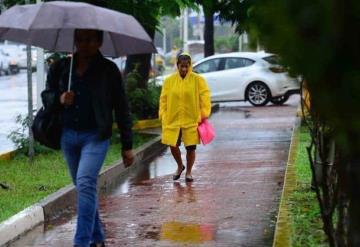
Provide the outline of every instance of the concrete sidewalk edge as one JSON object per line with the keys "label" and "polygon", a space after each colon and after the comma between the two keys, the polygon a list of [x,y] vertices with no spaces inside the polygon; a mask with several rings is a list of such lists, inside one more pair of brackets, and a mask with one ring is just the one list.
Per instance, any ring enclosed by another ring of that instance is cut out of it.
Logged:
{"label": "concrete sidewalk edge", "polygon": [[301,122],[301,118],[297,117],[294,125],[291,140],[289,151],[287,164],[285,174],[283,188],[279,205],[279,210],[276,223],[273,243],[273,247],[291,247],[291,227],[289,223],[289,216],[287,203],[287,199],[289,194],[293,189],[296,183],[295,176],[295,164],[299,139],[299,129]]}
{"label": "concrete sidewalk edge", "polygon": [[0,245],[6,244],[16,238],[21,234],[38,225],[44,221],[44,217],[43,208],[38,203],[27,208],[8,219],[0,224]]}
{"label": "concrete sidewalk edge", "polygon": [[[53,219],[70,210],[76,205],[76,192],[73,185],[68,185],[48,196],[39,202],[27,208],[1,223],[0,224],[0,246],[6,246],[36,226],[44,222],[47,223]],[[135,162],[131,167],[127,168],[124,167],[122,161],[120,160],[105,169],[100,173],[98,183],[98,190],[100,195],[108,192],[116,185],[118,180],[129,174],[130,171],[135,169],[150,159],[159,155],[165,150],[167,146],[161,144],[161,137],[158,136],[134,150],[135,158]]]}

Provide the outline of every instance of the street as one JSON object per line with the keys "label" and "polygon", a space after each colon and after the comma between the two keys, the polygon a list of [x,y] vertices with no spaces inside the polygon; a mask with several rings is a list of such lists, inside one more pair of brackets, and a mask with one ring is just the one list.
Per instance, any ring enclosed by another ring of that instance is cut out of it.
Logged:
{"label": "street", "polygon": [[[7,138],[8,134],[20,126],[15,123],[15,117],[20,114],[24,116],[27,115],[28,110],[27,95],[27,75],[25,70],[21,70],[19,74],[7,76],[0,76],[0,127],[0,154],[14,149],[13,143]],[[33,75],[33,89],[34,109],[36,106],[36,89],[35,72]]]}
{"label": "street", "polygon": [[[293,125],[299,100],[299,96],[292,96],[284,106],[251,107],[246,103],[221,104],[220,110],[209,119],[216,129],[216,139],[208,146],[198,146],[193,174],[195,181],[191,183],[185,183],[183,175],[178,182],[173,182],[171,174],[177,169],[169,151],[135,171],[119,183],[118,187],[109,194],[100,198],[100,213],[104,223],[107,237],[106,246],[114,247],[123,246],[234,246],[259,247],[272,246],[274,230],[288,154]],[[10,246],[14,247],[39,246],[71,246],[76,222],[75,217],[61,219],[46,226],[39,226]]]}

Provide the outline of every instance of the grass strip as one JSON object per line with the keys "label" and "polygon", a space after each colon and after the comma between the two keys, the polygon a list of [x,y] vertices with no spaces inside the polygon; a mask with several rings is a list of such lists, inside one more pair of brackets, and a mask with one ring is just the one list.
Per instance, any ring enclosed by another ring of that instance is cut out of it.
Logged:
{"label": "grass strip", "polygon": [[[63,155],[60,151],[50,151],[41,153],[36,155],[32,163],[30,164],[27,157],[21,154],[16,155],[12,160],[0,160],[0,183],[9,188],[4,188],[0,187],[0,222],[8,218],[65,186],[71,183],[71,181]],[[103,168],[112,164],[121,158],[121,144],[112,141],[104,163],[105,164]],[[134,147],[136,148],[155,137],[152,135],[146,135],[134,133]]]}
{"label": "grass strip", "polygon": [[312,175],[306,149],[310,142],[310,136],[306,127],[301,127],[299,130],[299,142],[295,165],[296,173],[296,186],[290,195],[287,202],[289,207],[292,230],[291,241],[293,247],[317,247],[328,246],[324,232],[322,228],[323,224],[321,219],[320,210],[315,192],[311,190],[311,181]]}

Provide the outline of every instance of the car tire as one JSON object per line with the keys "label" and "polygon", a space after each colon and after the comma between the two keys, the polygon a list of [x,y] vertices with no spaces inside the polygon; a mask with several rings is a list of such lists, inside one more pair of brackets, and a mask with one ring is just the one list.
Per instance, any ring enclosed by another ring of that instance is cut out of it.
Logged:
{"label": "car tire", "polygon": [[289,96],[284,95],[282,96],[273,98],[270,100],[272,104],[273,103],[275,105],[283,105],[289,98]]}
{"label": "car tire", "polygon": [[253,83],[249,84],[246,90],[246,96],[245,94],[247,101],[248,101],[254,106],[263,106],[267,104],[270,100],[271,98],[271,94],[269,89],[265,83],[261,82],[251,82]]}

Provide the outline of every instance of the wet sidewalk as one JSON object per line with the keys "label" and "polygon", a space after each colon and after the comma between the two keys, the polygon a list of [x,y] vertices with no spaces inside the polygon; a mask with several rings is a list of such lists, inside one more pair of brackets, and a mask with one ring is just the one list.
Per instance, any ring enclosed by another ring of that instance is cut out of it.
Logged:
{"label": "wet sidewalk", "polygon": [[[120,182],[118,187],[111,194],[100,199],[101,216],[104,222],[107,236],[106,246],[162,246],[166,247],[181,246],[271,246],[273,238],[275,224],[292,130],[296,112],[298,97],[292,97],[286,106],[251,107],[246,104],[222,104],[220,110],[212,116],[211,121],[218,132],[214,142],[208,146],[197,148],[197,156],[193,171],[194,183],[185,183],[183,174],[179,182],[172,182],[172,174],[176,169],[176,165],[168,151],[150,163],[134,172],[131,176]],[[76,221],[74,217],[47,227],[46,232],[42,225],[10,246],[24,247],[29,246],[71,246]],[[185,152],[182,148],[184,161]]]}

